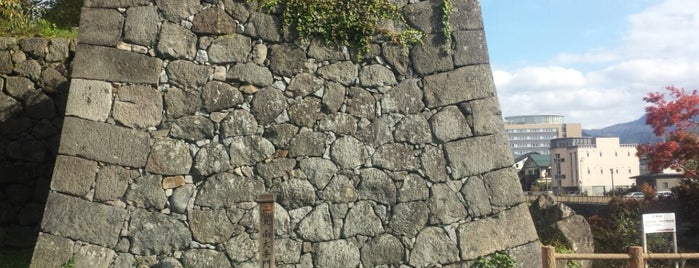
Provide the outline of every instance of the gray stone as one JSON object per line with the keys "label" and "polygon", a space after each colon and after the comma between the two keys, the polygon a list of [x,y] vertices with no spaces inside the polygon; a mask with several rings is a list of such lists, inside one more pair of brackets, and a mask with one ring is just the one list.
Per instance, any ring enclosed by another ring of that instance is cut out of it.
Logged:
{"label": "gray stone", "polygon": [[185,27],[171,23],[163,23],[161,29],[156,48],[157,53],[165,58],[178,59],[182,59],[193,60],[196,54],[196,50],[197,36]]}
{"label": "gray stone", "polygon": [[240,137],[233,137],[229,149],[229,154],[231,158],[231,164],[233,167],[254,165],[259,162],[269,158],[275,151],[274,145],[267,140],[259,136],[244,136]]}
{"label": "gray stone", "polygon": [[[131,268],[136,266],[137,262],[133,255],[128,253],[119,253],[115,260],[113,264],[114,268]],[[128,251],[128,247],[126,250]]]}
{"label": "gray stone", "polygon": [[397,142],[407,142],[411,144],[423,144],[432,142],[432,135],[430,131],[430,127],[428,122],[422,114],[416,114],[412,115],[409,115],[404,118],[397,124],[394,132],[394,136]]}
{"label": "gray stone", "polygon": [[455,49],[454,54],[454,63],[457,67],[469,65],[489,63],[489,59],[487,49],[485,38],[483,30],[476,30],[472,31],[459,31],[453,32],[454,46]]}
{"label": "gray stone", "polygon": [[466,208],[459,197],[459,193],[454,191],[446,184],[441,183],[431,185],[431,192],[430,197],[428,200],[428,204],[430,211],[430,218],[429,220],[430,224],[442,224],[447,225],[461,220],[465,220],[468,216]]}
{"label": "gray stone", "polygon": [[[541,243],[537,241],[530,243],[512,248],[506,251],[511,257],[521,268],[525,267],[524,265],[535,267],[543,266],[542,262],[541,253]],[[566,265],[560,264],[556,264],[560,267],[564,267]]]}
{"label": "gray stone", "polygon": [[207,249],[191,249],[184,252],[181,259],[183,267],[212,267],[210,268],[218,267],[223,268],[232,267],[228,259],[224,253],[213,250]]}
{"label": "gray stone", "polygon": [[502,118],[502,114],[500,110],[499,103],[496,97],[490,97],[492,98],[478,99],[468,103],[471,104],[467,106],[463,104],[459,106],[470,113],[470,117],[473,122],[473,131],[475,135],[488,135],[500,133],[505,133],[503,121],[498,119]]}
{"label": "gray stone", "polygon": [[111,8],[122,8],[136,6],[142,6],[146,5],[151,2],[147,0],[84,0],[84,6],[87,7]]}
{"label": "gray stone", "polygon": [[41,226],[43,231],[59,236],[75,239],[102,246],[109,247],[114,247],[118,241],[120,229],[127,215],[126,210],[111,206],[95,203],[56,193],[49,193],[44,215]]}
{"label": "gray stone", "polygon": [[299,166],[300,168],[308,178],[309,181],[318,189],[323,189],[329,183],[331,178],[338,170],[337,166],[333,162],[329,160],[317,157],[313,157],[309,158],[306,158],[300,161]]}
{"label": "gray stone", "polygon": [[376,117],[376,100],[369,91],[362,88],[355,87],[351,87],[347,93],[346,102],[346,112],[355,116],[363,118],[372,119]]}
{"label": "gray stone", "polygon": [[24,140],[22,141],[17,141],[9,143],[6,148],[8,158],[13,159],[26,161],[33,162],[41,162],[45,161],[47,154],[47,149],[45,145],[39,141],[35,140]]}
{"label": "gray stone", "polygon": [[426,146],[421,156],[420,155],[420,160],[426,176],[431,182],[446,182],[449,178],[446,172],[446,167],[447,163],[443,151],[440,147],[436,146]]}
{"label": "gray stone", "polygon": [[358,246],[345,240],[334,240],[331,241],[314,244],[313,251],[315,253],[314,258],[314,263],[316,267],[358,267],[360,263],[360,254]]}
{"label": "gray stone", "polygon": [[178,23],[182,20],[194,14],[201,9],[200,1],[196,0],[192,0],[176,1],[174,2],[166,0],[156,0],[156,4],[161,12],[167,20],[172,21],[170,22]]}
{"label": "gray stone", "polygon": [[242,103],[243,101],[243,97],[240,90],[226,83],[215,81],[207,82],[202,91],[203,106],[208,112],[212,112],[231,108]]}
{"label": "gray stone", "polygon": [[399,265],[403,260],[405,256],[405,248],[397,237],[387,234],[380,235],[368,241],[361,249],[361,259],[364,267],[376,267],[380,265]]}
{"label": "gray stone", "polygon": [[311,74],[307,73],[301,73],[296,75],[292,78],[286,91],[286,94],[295,97],[299,96],[304,97],[319,90],[323,88],[323,80]]}
{"label": "gray stone", "polygon": [[461,192],[465,200],[469,215],[473,217],[479,217],[491,214],[492,210],[490,203],[490,196],[484,185],[483,180],[477,177],[471,177],[466,180],[463,186]]}
{"label": "gray stone", "polygon": [[331,158],[342,168],[351,168],[356,167],[363,164],[366,159],[368,155],[363,143],[351,136],[346,136],[336,139],[331,147],[330,154]]}
{"label": "gray stone", "polygon": [[165,94],[164,98],[166,111],[166,115],[171,118],[178,118],[187,115],[192,115],[199,110],[201,103],[201,99],[197,92],[186,91],[179,88],[169,88]]}
{"label": "gray stone", "polygon": [[23,100],[33,93],[34,93],[34,84],[31,80],[27,79],[29,78],[12,76],[5,78],[6,82],[5,88],[7,93],[11,96],[19,100]]}
{"label": "gray stone", "polygon": [[24,107],[25,115],[33,119],[53,119],[56,113],[56,109],[54,101],[46,95],[41,92],[33,92],[26,97],[24,101]]}
{"label": "gray stone", "polygon": [[14,65],[12,61],[12,56],[9,51],[0,51],[0,73],[5,74],[11,74],[14,68]]}
{"label": "gray stone", "polygon": [[178,85],[185,89],[195,89],[205,85],[209,77],[213,73],[213,69],[209,66],[196,64],[189,61],[177,60],[169,63],[166,70],[169,78],[169,81],[176,85]]}
{"label": "gray stone", "polygon": [[374,121],[367,126],[363,127],[358,130],[357,137],[363,142],[370,146],[375,148],[381,145],[389,142],[393,140],[393,135],[391,131],[393,124],[390,119],[386,117],[382,117]]}
{"label": "gray stone", "polygon": [[[293,170],[296,165],[296,160],[291,158],[275,158],[268,162],[267,161],[256,164],[256,169],[259,176],[260,176],[268,182],[272,181],[272,179],[282,177],[286,175]],[[284,185],[292,187],[295,185],[287,185],[293,183],[289,181],[285,181],[279,187],[284,188],[281,190],[287,190]],[[282,203],[279,198],[282,198],[279,196],[277,196],[277,202]],[[282,196],[287,193],[281,193]]]}
{"label": "gray stone", "polygon": [[436,0],[432,0],[428,1],[423,1],[418,3],[407,5],[403,9],[403,15],[407,23],[422,32],[430,34],[431,33],[441,33],[443,28],[441,20],[442,16],[442,4]]}
{"label": "gray stone", "polygon": [[274,193],[278,203],[288,210],[294,209],[306,206],[313,206],[316,200],[316,191],[312,184],[308,180],[291,179],[281,183],[281,184],[275,186],[271,191]]}
{"label": "gray stone", "polygon": [[[451,239],[445,231],[444,229],[437,227],[426,227],[417,236],[414,247],[409,258],[409,264],[420,267],[426,267],[454,262],[459,260],[459,247],[457,247],[457,242]],[[468,239],[466,236],[461,239]],[[482,234],[481,238],[486,238]],[[471,260],[475,258],[467,258]],[[459,241],[465,241],[460,239]]]}
{"label": "gray stone", "polygon": [[118,166],[106,166],[99,169],[97,176],[95,186],[94,199],[103,201],[120,200],[128,188],[129,182],[139,176],[138,170],[131,170]]}
{"label": "gray stone", "polygon": [[126,18],[124,26],[124,40],[130,43],[150,47],[155,45],[158,37],[159,23],[159,19],[157,9],[155,6],[147,6],[143,7],[132,7],[126,10]]}
{"label": "gray stone", "polygon": [[253,6],[249,2],[238,0],[224,0],[221,2],[225,7],[225,11],[233,17],[233,18],[243,22],[248,21],[249,16]]}
{"label": "gray stone", "polygon": [[[492,135],[488,136],[476,137],[452,142],[445,144],[445,153],[452,171],[451,176],[454,179],[459,179],[465,177],[484,173],[492,170],[509,166],[513,163],[512,155],[507,153],[509,145],[507,139],[504,135]],[[492,148],[494,152],[502,152],[483,154],[481,148]]]}
{"label": "gray stone", "polygon": [[272,85],[273,81],[273,76],[269,69],[266,68],[253,63],[246,63],[242,64],[238,64],[231,66],[229,70],[226,75],[226,80],[232,80],[251,84],[262,87],[266,87]]}
{"label": "gray stone", "polygon": [[424,79],[424,87],[425,101],[428,108],[432,108],[449,105],[471,100],[492,97],[495,95],[495,89],[491,71],[488,65],[474,65],[459,68],[453,71],[426,76]]}
{"label": "gray stone", "polygon": [[524,202],[524,197],[521,190],[521,185],[515,171],[511,168],[497,170],[483,174],[483,180],[490,196],[490,199],[493,206],[507,207]]}
{"label": "gray stone", "polygon": [[234,263],[238,263],[252,259],[253,257],[257,255],[257,250],[249,250],[251,249],[255,249],[259,247],[258,240],[253,240],[248,233],[244,233],[237,236],[235,236],[225,243],[226,254]]}
{"label": "gray stone", "polygon": [[143,85],[133,85],[119,88],[117,92],[112,113],[112,117],[118,122],[126,126],[133,128],[145,128],[158,126],[162,120],[163,98],[159,91],[149,86]]}
{"label": "gray stone", "polygon": [[222,8],[214,8],[216,7],[206,9],[194,15],[192,23],[192,31],[197,34],[202,35],[222,35],[235,33],[237,24]]}
{"label": "gray stone", "polygon": [[322,107],[324,112],[335,113],[339,111],[344,101],[346,91],[345,87],[338,83],[332,82],[327,82],[322,99]]}
{"label": "gray stone", "polygon": [[157,174],[168,175],[175,175],[188,174],[192,164],[192,157],[189,151],[188,145],[184,142],[172,139],[158,139],[152,147],[146,166],[146,171]]}
{"label": "gray stone", "polygon": [[433,134],[437,141],[443,143],[472,136],[472,132],[466,119],[460,110],[454,106],[447,106],[431,117],[429,121]]}
{"label": "gray stone", "polygon": [[172,252],[189,247],[192,239],[189,229],[180,221],[174,217],[156,212],[148,212],[144,210],[138,209],[132,213],[128,231],[131,244],[130,252],[134,254],[145,255],[154,255]]}
{"label": "gray stone", "polygon": [[337,82],[346,86],[353,85],[358,76],[358,66],[350,61],[343,61],[318,68],[317,72],[322,78],[333,81]]}
{"label": "gray stone", "polygon": [[58,155],[56,159],[55,167],[51,181],[51,190],[62,192],[77,196],[86,196],[95,181],[95,177],[97,170],[97,162],[87,160],[75,157]]}
{"label": "gray stone", "polygon": [[246,36],[238,34],[232,34],[218,37],[213,41],[207,50],[209,57],[209,61],[212,63],[247,63],[252,47],[251,46],[251,39]]}
{"label": "gray stone", "polygon": [[291,264],[298,263],[300,260],[302,249],[302,242],[289,238],[276,238],[275,241],[275,261],[287,264]]}
{"label": "gray stone", "polygon": [[358,193],[353,182],[345,175],[336,174],[331,180],[322,192],[320,193],[321,199],[331,202],[336,203],[348,203],[356,201],[358,198]]}
{"label": "gray stone", "polygon": [[371,236],[375,236],[383,232],[382,222],[376,214],[370,203],[366,201],[359,201],[351,208],[349,210],[345,219],[345,222],[343,230],[343,237],[351,238],[358,235]]}
{"label": "gray stone", "polygon": [[480,5],[480,1],[474,0],[468,0],[466,1],[456,1],[453,6],[452,11],[449,22],[453,31],[470,30],[483,30],[483,23],[481,10]]}
{"label": "gray stone", "polygon": [[88,44],[110,46],[115,46],[121,36],[122,26],[124,22],[124,16],[116,10],[109,9],[86,8],[81,10],[80,15],[80,25],[81,33],[78,37],[78,41],[83,44]]}
{"label": "gray stone", "polygon": [[[456,230],[462,259],[474,259],[480,256],[490,254],[507,247],[507,245],[521,245],[538,240],[534,226],[531,222],[531,218],[526,204],[521,204],[510,209],[499,213],[496,217],[491,217],[484,219],[461,224]],[[509,228],[502,228],[506,226]]]}
{"label": "gray stone", "polygon": [[394,183],[389,175],[378,169],[372,168],[360,170],[361,181],[357,187],[357,189],[360,199],[371,200],[383,204],[390,205],[396,203],[397,191]]}
{"label": "gray stone", "polygon": [[166,257],[158,262],[155,266],[152,267],[157,268],[180,268],[184,267],[182,265],[176,258],[172,257]]}
{"label": "gray stone", "polygon": [[221,133],[224,138],[228,137],[253,135],[257,133],[258,127],[257,121],[256,121],[254,116],[249,112],[245,110],[235,110],[231,112],[221,124]]}
{"label": "gray stone", "polygon": [[322,156],[325,150],[325,143],[326,135],[322,133],[318,132],[310,132],[300,132],[290,140],[288,149],[290,157],[306,156]]}
{"label": "gray stone", "polygon": [[39,59],[44,58],[46,53],[46,49],[48,45],[49,39],[45,38],[33,37],[28,38],[23,38],[18,40],[19,47],[23,52],[28,53],[31,57]]}
{"label": "gray stone", "polygon": [[76,267],[93,267],[108,268],[112,260],[116,254],[112,249],[102,247],[93,245],[86,244],[81,246],[75,253],[74,258]]}
{"label": "gray stone", "polygon": [[103,123],[99,123],[70,117],[66,117],[64,121],[62,136],[59,148],[59,153],[69,155],[75,155],[102,162],[115,164],[138,168],[145,166],[148,154],[150,151],[150,139],[147,133],[142,132]]}
{"label": "gray stone", "polygon": [[418,175],[414,174],[408,174],[403,180],[400,189],[398,190],[398,194],[399,202],[422,201],[427,200],[429,196],[429,189],[423,178]]}
{"label": "gray stone", "polygon": [[310,44],[308,48],[308,57],[314,59],[318,62],[327,61],[335,62],[345,60],[350,56],[344,53],[339,49],[337,47],[325,45],[322,40],[315,39],[311,39]]}
{"label": "gray stone", "polygon": [[70,47],[74,45],[75,40],[69,39],[55,38],[51,40],[48,48],[48,52],[45,58],[46,61],[51,62],[60,62],[65,60],[68,58],[71,51]]}
{"label": "gray stone", "polygon": [[4,37],[0,37],[0,50],[7,50],[17,45],[17,38],[13,37],[8,37],[2,36]]}
{"label": "gray stone", "polygon": [[[551,194],[546,194],[541,196],[529,206],[529,211],[540,239],[543,243],[552,245],[555,244],[562,245],[578,253],[594,253],[594,243],[591,231],[590,226],[583,216],[577,214],[570,208],[564,204],[555,201],[555,197]],[[588,262],[587,267],[591,266]]]}
{"label": "gray stone", "polygon": [[193,209],[188,211],[188,218],[190,227],[194,240],[201,243],[212,244],[224,243],[230,239],[233,235],[237,235],[244,232],[241,226],[234,225],[228,218],[225,210],[205,210]]}
{"label": "gray stone", "polygon": [[422,91],[417,84],[418,80],[414,79],[406,79],[385,94],[381,100],[382,113],[390,113],[413,114],[421,112],[424,108],[424,104],[422,101]]}
{"label": "gray stone", "polygon": [[258,12],[253,12],[250,16],[248,22],[245,26],[245,33],[250,36],[259,38],[265,41],[273,42],[277,42],[281,41],[282,37],[280,31],[281,21],[273,16]]}
{"label": "gray stone", "polygon": [[411,50],[410,57],[412,65],[416,72],[421,75],[427,75],[442,72],[454,70],[454,64],[453,62],[451,48],[445,46],[446,41],[442,33],[436,33],[438,34],[428,35],[423,38],[424,45],[416,45]]}
{"label": "gray stone", "polygon": [[172,194],[169,199],[170,205],[169,207],[172,212],[184,214],[187,210],[189,201],[196,188],[193,184],[186,184],[180,187],[175,188]]}
{"label": "gray stone", "polygon": [[313,96],[309,96],[295,103],[289,107],[288,112],[289,117],[291,122],[296,125],[302,127],[306,127],[311,128],[315,125],[316,121],[320,120],[323,116],[321,112],[321,100]]}
{"label": "gray stone", "polygon": [[278,148],[286,148],[291,140],[298,132],[299,128],[291,124],[280,124],[276,125],[272,125],[263,133],[263,137],[264,137],[274,144]]}
{"label": "gray stone", "polygon": [[126,202],[130,205],[140,208],[162,210],[166,206],[167,199],[161,183],[163,178],[159,175],[146,175],[135,179],[131,184],[125,196]]}
{"label": "gray stone", "polygon": [[238,202],[254,202],[258,193],[265,189],[262,180],[245,178],[231,173],[220,173],[207,179],[202,186],[198,188],[197,196],[194,205],[209,207],[213,209],[234,207]]}
{"label": "gray stone", "polygon": [[263,65],[267,59],[268,49],[268,47],[264,44],[258,43],[253,46],[252,55],[251,53],[251,58],[253,62],[259,65]]}
{"label": "gray stone", "polygon": [[419,161],[412,149],[409,145],[401,143],[389,143],[381,146],[375,151],[372,157],[372,165],[393,171],[397,171],[418,170],[420,166]]}
{"label": "gray stone", "polygon": [[65,238],[45,233],[39,233],[35,248],[34,249],[30,267],[34,268],[49,267],[60,267],[70,259],[73,255],[74,242]]}
{"label": "gray stone", "polygon": [[72,79],[65,112],[66,115],[72,115],[86,119],[95,121],[104,122],[109,115],[112,104],[112,88],[111,84],[106,82],[80,79]]}
{"label": "gray stone", "polygon": [[118,82],[156,84],[158,83],[160,77],[162,61],[157,58],[141,54],[106,47],[85,45],[78,45],[73,63],[72,78],[80,78]]}
{"label": "gray stone", "polygon": [[270,62],[270,68],[274,74],[289,77],[291,77],[298,73],[302,72],[304,69],[304,65],[306,62],[306,53],[300,48],[294,45],[287,45],[289,44],[276,45],[276,44],[269,47],[269,53],[268,58]]}
{"label": "gray stone", "polygon": [[352,136],[356,133],[357,127],[357,121],[352,115],[344,113],[337,113],[333,114],[327,115],[321,119],[318,124],[318,129],[322,131],[329,131],[341,135],[348,135]]}
{"label": "gray stone", "polygon": [[374,87],[393,86],[397,84],[396,78],[392,71],[383,65],[376,64],[372,65],[364,66],[359,73],[359,77],[360,83],[363,87]]}
{"label": "gray stone", "polygon": [[20,63],[16,65],[13,71],[17,73],[18,75],[29,78],[34,81],[38,80],[40,77],[41,72],[42,68],[41,65],[35,60],[31,59]]}
{"label": "gray stone", "polygon": [[17,101],[13,98],[4,94],[0,94],[0,122],[4,122],[20,113],[23,109],[21,103]]}
{"label": "gray stone", "polygon": [[191,142],[195,142],[201,140],[214,138],[214,124],[209,118],[198,115],[194,116],[188,116],[182,117],[176,120],[172,126],[170,130],[170,136],[174,138],[184,139]]}
{"label": "gray stone", "polygon": [[65,88],[68,84],[68,79],[64,76],[60,72],[53,68],[45,68],[41,73],[38,83],[42,88],[46,92],[53,93],[60,89]]}
{"label": "gray stone", "polygon": [[399,44],[395,44],[388,42],[382,43],[382,56],[386,61],[393,69],[397,73],[405,76],[408,72],[409,60],[409,49],[404,47]]}

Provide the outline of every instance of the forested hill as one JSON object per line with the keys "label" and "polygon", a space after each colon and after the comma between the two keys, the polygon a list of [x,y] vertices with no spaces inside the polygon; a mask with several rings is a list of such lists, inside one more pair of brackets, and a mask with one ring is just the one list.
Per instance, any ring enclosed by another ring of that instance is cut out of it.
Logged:
{"label": "forested hill", "polygon": [[645,115],[634,121],[617,124],[600,129],[583,129],[583,136],[604,137],[613,137],[615,136],[620,138],[620,143],[625,144],[635,144],[654,143],[659,139],[654,136],[651,127],[645,124]]}

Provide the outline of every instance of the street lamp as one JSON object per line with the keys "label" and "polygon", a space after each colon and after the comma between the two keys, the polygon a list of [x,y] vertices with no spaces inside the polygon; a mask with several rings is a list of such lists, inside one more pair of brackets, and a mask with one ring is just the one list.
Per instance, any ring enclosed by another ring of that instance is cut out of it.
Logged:
{"label": "street lamp", "polygon": [[615,189],[614,182],[614,178],[613,173],[614,175],[614,169],[612,168],[610,168],[611,179],[612,185],[612,196],[615,196]]}

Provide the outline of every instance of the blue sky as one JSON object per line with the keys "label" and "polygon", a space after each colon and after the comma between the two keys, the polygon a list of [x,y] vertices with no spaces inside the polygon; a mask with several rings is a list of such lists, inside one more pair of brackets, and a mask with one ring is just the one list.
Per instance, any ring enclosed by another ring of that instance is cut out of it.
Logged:
{"label": "blue sky", "polygon": [[583,124],[583,128],[600,128],[637,119],[643,115],[645,104],[642,99],[648,92],[663,91],[665,86],[672,85],[689,89],[699,89],[699,1],[692,0],[481,0],[481,4],[491,64],[504,116],[528,114],[560,114],[565,116],[567,122]]}

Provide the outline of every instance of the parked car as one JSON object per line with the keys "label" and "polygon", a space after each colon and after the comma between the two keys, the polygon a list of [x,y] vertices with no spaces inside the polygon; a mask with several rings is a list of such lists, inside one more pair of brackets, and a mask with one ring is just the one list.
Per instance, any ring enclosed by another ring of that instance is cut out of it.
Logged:
{"label": "parked car", "polygon": [[655,199],[664,199],[671,198],[672,194],[672,192],[670,191],[664,190],[666,191],[657,191],[654,196]]}
{"label": "parked car", "polygon": [[642,199],[645,198],[645,194],[642,192],[630,192],[623,197],[628,198]]}

